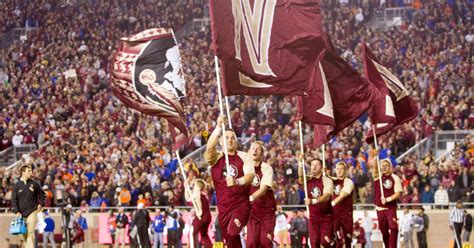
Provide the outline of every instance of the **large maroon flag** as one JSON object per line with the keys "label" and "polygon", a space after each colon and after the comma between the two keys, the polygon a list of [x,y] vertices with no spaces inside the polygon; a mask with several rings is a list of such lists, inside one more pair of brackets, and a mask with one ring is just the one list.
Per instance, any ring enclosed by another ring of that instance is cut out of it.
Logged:
{"label": "large maroon flag", "polygon": [[169,128],[171,133],[175,140],[174,148],[177,148],[187,142],[187,132],[183,109],[179,98],[185,95],[185,83],[182,74],[181,63],[178,48],[171,29],[153,28],[128,37],[121,38],[122,43],[120,47],[113,56],[111,72],[111,87],[114,94],[119,99],[127,106],[137,110],[145,114],[166,118],[170,124]]}
{"label": "large maroon flag", "polygon": [[[381,96],[377,89],[363,78],[341,58],[335,54],[328,39],[328,50],[323,50],[318,59],[319,63],[314,80],[312,80],[314,91],[310,94],[306,96],[298,96],[300,114],[303,122],[315,124],[315,132],[314,145],[318,146],[326,142],[330,137],[335,135],[351,124],[361,115],[368,110],[370,106],[376,102]],[[328,129],[327,125],[331,126]]]}
{"label": "large maroon flag", "polygon": [[[377,60],[365,44],[362,44],[362,52],[365,76],[370,83],[376,87],[382,95],[382,98],[373,105],[369,111],[369,116],[375,127],[376,134],[380,135],[388,132],[394,128],[415,118],[419,112],[415,101],[410,97],[410,93],[405,87],[402,82]],[[373,142],[373,130],[371,129],[367,134],[366,141],[369,143]]]}
{"label": "large maroon flag", "polygon": [[313,90],[308,85],[308,75],[314,73],[316,57],[323,48],[322,31],[319,0],[210,0],[211,25],[212,29],[212,44],[216,54],[219,58],[222,69],[224,95],[303,95]]}

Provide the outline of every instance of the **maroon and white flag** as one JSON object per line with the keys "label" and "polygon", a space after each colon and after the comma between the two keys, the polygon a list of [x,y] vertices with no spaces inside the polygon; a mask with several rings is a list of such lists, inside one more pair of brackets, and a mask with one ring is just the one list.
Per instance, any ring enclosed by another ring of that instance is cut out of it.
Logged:
{"label": "maroon and white flag", "polygon": [[324,46],[322,38],[322,30],[319,0],[210,0],[210,8],[212,35],[212,43],[215,53],[219,57],[223,80],[224,95],[303,95],[312,90],[308,81],[309,75],[313,73],[317,56]]}
{"label": "maroon and white flag", "polygon": [[180,100],[185,94],[185,82],[182,73],[181,62],[178,48],[173,33],[171,29],[155,28],[149,29],[128,37],[121,38],[121,46],[114,54],[111,67],[111,87],[114,94],[119,99],[127,106],[145,114],[166,118],[170,125],[169,129],[175,140],[174,148],[177,148],[187,142],[187,132],[183,109]]}
{"label": "maroon and white flag", "polygon": [[[390,131],[397,126],[401,125],[415,118],[418,113],[418,108],[416,102],[410,97],[410,93],[399,79],[394,75],[384,66],[379,62],[364,43],[362,45],[362,52],[365,76],[369,82],[377,88],[382,95],[382,98],[373,105],[369,111],[369,117],[371,121],[375,126],[376,135],[380,135]],[[367,134],[366,141],[369,143],[373,142],[373,131],[371,128]]]}
{"label": "maroon and white flag", "polygon": [[327,40],[327,50],[321,51],[318,61],[318,71],[312,81],[314,90],[310,95],[298,97],[298,107],[303,122],[315,124],[315,130],[314,145],[318,146],[326,142],[330,137],[335,135],[351,124],[374,104],[381,96],[377,89],[363,78],[341,58],[334,53],[331,43]]}

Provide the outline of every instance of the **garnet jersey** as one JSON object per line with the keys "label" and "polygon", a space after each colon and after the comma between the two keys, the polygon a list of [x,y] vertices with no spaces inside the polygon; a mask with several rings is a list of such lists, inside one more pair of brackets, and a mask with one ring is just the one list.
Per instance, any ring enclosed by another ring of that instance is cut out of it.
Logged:
{"label": "garnet jersey", "polygon": [[[403,192],[403,190],[400,178],[396,175],[395,174],[391,174],[389,175],[383,175],[382,178],[382,186],[385,199],[397,192]],[[382,194],[381,196],[380,185],[380,177],[374,180],[374,190],[375,204],[377,208],[385,209],[388,208],[396,209],[397,207],[397,202],[396,200],[389,202],[387,202],[384,206],[381,201]]]}
{"label": "garnet jersey", "polygon": [[336,205],[334,207],[334,211],[337,217],[340,214],[345,214],[343,215],[350,214],[352,217],[353,207],[353,196],[354,184],[351,179],[345,178],[343,179],[337,179],[333,180],[334,188],[332,199],[333,200],[337,198],[341,193],[341,192],[345,192],[349,195],[346,197]]}
{"label": "garnet jersey", "polygon": [[250,189],[250,194],[252,194],[265,185],[269,187],[269,188],[264,195],[254,201],[252,205],[252,210],[253,212],[261,210],[267,210],[270,208],[276,208],[276,203],[272,186],[273,180],[273,168],[269,165],[263,162],[257,167],[254,167],[255,171],[255,176]]}
{"label": "garnet jersey", "polygon": [[[235,207],[238,208],[240,204],[249,202],[249,195],[250,185],[246,186],[240,186],[228,187],[226,181],[227,174],[225,157],[223,153],[217,153],[213,154],[205,154],[206,160],[212,167],[211,168],[212,178],[216,192],[217,198],[217,204],[220,212],[224,212]],[[239,151],[236,155],[229,155],[229,168],[230,176],[235,179],[242,177],[246,174],[256,174],[253,166],[249,164],[244,166],[243,158],[246,158],[247,154]]]}
{"label": "garnet jersey", "polygon": [[[333,190],[333,185],[332,180],[327,177],[322,176],[319,178],[312,178],[307,181],[307,185],[308,195],[309,199],[313,200],[318,198],[324,194],[332,194]],[[312,204],[309,206],[310,214],[310,219],[316,218],[320,216],[331,215],[333,214],[333,209],[331,205],[331,201],[327,201],[322,203]]]}

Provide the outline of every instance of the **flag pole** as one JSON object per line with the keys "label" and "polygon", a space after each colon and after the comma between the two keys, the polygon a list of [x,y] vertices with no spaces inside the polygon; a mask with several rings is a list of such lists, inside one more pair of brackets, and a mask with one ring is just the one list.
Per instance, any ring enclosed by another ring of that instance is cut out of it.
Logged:
{"label": "flag pole", "polygon": [[[218,91],[218,97],[219,101],[220,113],[222,115],[224,115],[223,104],[222,98],[221,81],[220,77],[219,64],[218,57],[214,56],[215,63],[216,79]],[[225,123],[222,123],[222,131],[224,155],[225,156],[226,168],[227,176],[230,176],[230,170],[228,152],[227,148],[227,144],[225,136]],[[229,124],[230,122],[230,117],[229,119]]]}
{"label": "flag pole", "polygon": [[382,175],[380,165],[379,155],[379,151],[376,134],[375,127],[374,123],[373,125],[372,123],[372,129],[374,137],[374,143],[376,151],[377,169],[378,169],[379,179],[379,184],[382,197],[383,198],[385,198],[382,185]]}
{"label": "flag pole", "polygon": [[226,105],[226,109],[228,120],[229,128],[233,129],[232,128],[231,117],[230,112],[230,108],[228,100],[228,97],[227,96],[223,97],[225,98]]}
{"label": "flag pole", "polygon": [[[300,119],[298,122],[299,127],[299,131],[300,145],[302,157],[301,162],[303,174],[303,182],[304,188],[305,198],[308,198],[307,181],[305,165],[304,152],[303,131],[302,133],[302,123]],[[310,216],[309,207],[310,206],[306,205],[306,211],[308,215],[309,218]],[[309,236],[307,240],[307,242],[309,247],[311,248],[311,245],[309,241]]]}
{"label": "flag pole", "polygon": [[325,153],[325,144],[322,144],[322,156],[323,172],[323,176],[326,176],[326,168]]}
{"label": "flag pole", "polygon": [[[194,198],[193,197],[192,193],[188,184],[187,179],[184,168],[182,164],[178,150],[175,151],[177,158],[181,173],[183,175],[184,181],[185,191],[186,189],[191,197],[191,200],[194,208],[197,214],[199,210],[198,211],[197,205]],[[196,217],[200,220],[201,218],[196,215]]]}

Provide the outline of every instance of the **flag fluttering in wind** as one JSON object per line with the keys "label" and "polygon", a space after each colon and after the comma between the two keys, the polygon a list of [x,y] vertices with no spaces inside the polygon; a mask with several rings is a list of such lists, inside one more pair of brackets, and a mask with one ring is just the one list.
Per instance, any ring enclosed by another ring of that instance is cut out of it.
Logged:
{"label": "flag fluttering in wind", "polygon": [[[415,118],[418,113],[418,108],[416,103],[410,96],[410,92],[397,77],[393,75],[390,71],[378,61],[365,44],[362,44],[362,52],[365,76],[369,82],[377,88],[382,95],[382,98],[373,105],[368,112],[370,120],[375,126],[375,131],[377,136],[381,135],[390,131],[397,126],[401,125]],[[367,135],[366,140],[369,143],[373,142],[374,133],[371,128]]]}
{"label": "flag fluttering in wind", "polygon": [[364,113],[377,101],[381,98],[381,95],[375,87],[362,77],[346,62],[335,53],[333,46],[328,37],[325,37],[326,49],[321,52],[318,58],[318,68],[319,72],[314,73],[315,77],[311,82],[314,84],[312,92],[306,96],[298,96],[298,110],[303,122],[314,124],[314,146],[319,146],[327,142],[330,137],[336,135],[351,124]]}
{"label": "flag fluttering in wind", "polygon": [[115,53],[111,65],[111,87],[114,94],[119,99],[127,106],[145,114],[161,117],[167,119],[169,123],[169,129],[175,140],[174,148],[177,148],[186,143],[187,139],[187,132],[182,104],[179,99],[185,95],[185,83],[183,75],[179,51],[172,29],[152,28],[130,36],[121,38],[121,44],[119,48]]}
{"label": "flag fluttering in wind", "polygon": [[315,67],[314,63],[319,53],[324,47],[319,0],[298,1],[290,0],[273,0],[259,1],[237,0],[210,0],[210,10],[212,34],[212,45],[216,55],[220,60],[224,95],[302,95],[311,90],[307,79],[309,74],[313,73]]}

